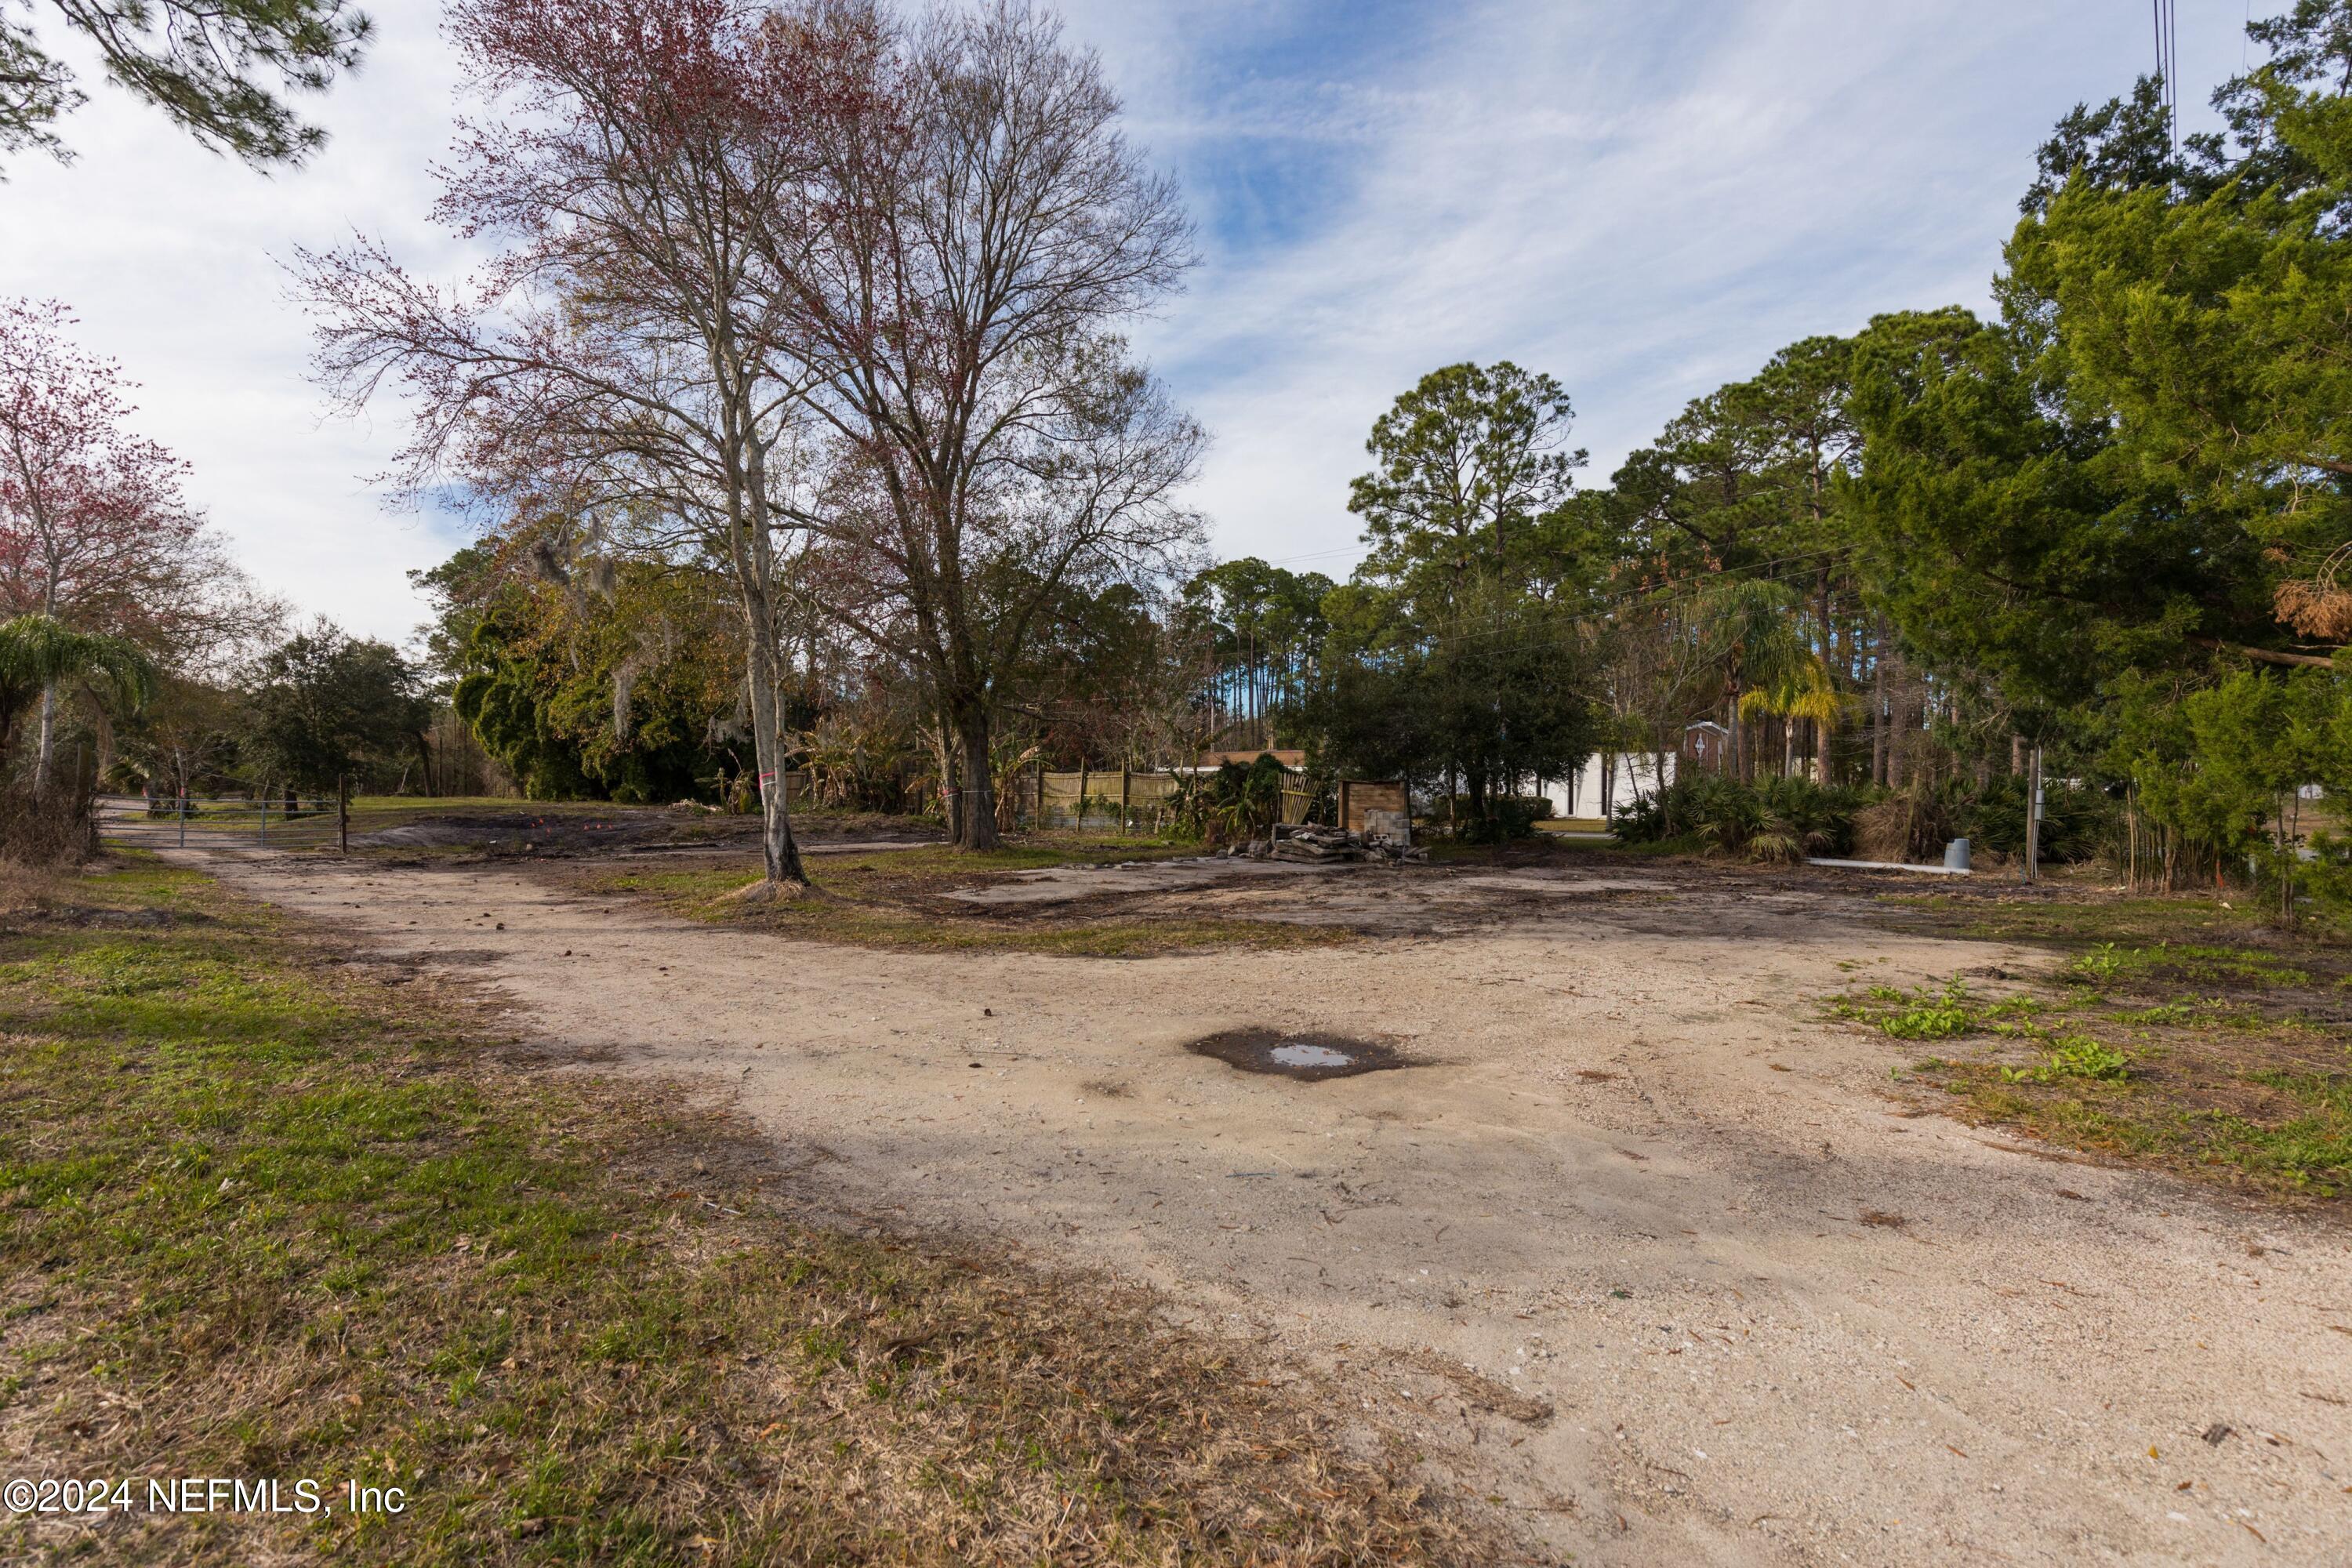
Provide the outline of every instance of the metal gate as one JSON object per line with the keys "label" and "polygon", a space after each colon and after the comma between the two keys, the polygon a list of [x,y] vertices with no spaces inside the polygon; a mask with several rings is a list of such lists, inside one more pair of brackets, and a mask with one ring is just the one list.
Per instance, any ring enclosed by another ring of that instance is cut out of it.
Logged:
{"label": "metal gate", "polygon": [[99,796],[94,803],[99,834],[105,843],[147,848],[340,850],[365,836],[449,813],[450,804],[426,797],[354,804],[333,795],[289,797],[281,791],[267,798]]}

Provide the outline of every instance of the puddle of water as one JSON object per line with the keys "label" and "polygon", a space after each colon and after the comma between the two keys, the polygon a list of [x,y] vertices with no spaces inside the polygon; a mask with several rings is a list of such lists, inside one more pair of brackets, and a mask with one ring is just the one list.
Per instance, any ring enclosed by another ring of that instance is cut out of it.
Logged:
{"label": "puddle of water", "polygon": [[1213,1058],[1240,1070],[1312,1081],[1415,1065],[1389,1044],[1322,1033],[1298,1034],[1259,1028],[1224,1031],[1188,1044],[1188,1051]]}

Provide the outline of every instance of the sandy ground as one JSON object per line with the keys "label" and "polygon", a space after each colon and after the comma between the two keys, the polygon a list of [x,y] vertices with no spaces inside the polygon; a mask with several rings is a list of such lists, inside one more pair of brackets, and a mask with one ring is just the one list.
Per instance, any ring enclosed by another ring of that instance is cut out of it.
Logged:
{"label": "sandy ground", "polygon": [[[1202,1321],[1276,1339],[1426,1444],[1433,1464],[1503,1501],[1554,1552],[1604,1563],[2352,1563],[2352,1237],[2338,1224],[2231,1205],[2171,1181],[2078,1163],[1906,1107],[1889,1093],[1903,1047],[1818,1019],[1814,999],[1854,976],[1904,984],[1996,964],[2024,973],[2047,961],[2015,949],[1885,933],[1843,893],[1734,892],[1523,871],[1498,888],[1416,869],[1328,881],[1328,900],[1298,901],[1314,879],[1255,879],[1226,901],[1251,913],[1389,910],[1402,934],[1338,950],[1119,960],[863,952],[691,925],[505,868],[395,871],[258,859],[207,862],[249,891],[361,931],[390,955],[467,964],[550,1037],[697,1084],[757,1117],[821,1193],[853,1210],[1013,1238],[1041,1258],[1104,1266],[1161,1285]],[[1182,1048],[1209,1031],[1252,1026],[1334,1031],[1388,1041],[1415,1066],[1309,1083],[1250,1074]]]}

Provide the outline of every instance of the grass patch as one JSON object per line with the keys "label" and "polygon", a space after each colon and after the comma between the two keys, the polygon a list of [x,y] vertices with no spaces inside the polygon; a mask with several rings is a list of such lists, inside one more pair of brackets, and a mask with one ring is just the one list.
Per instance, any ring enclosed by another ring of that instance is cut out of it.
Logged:
{"label": "grass patch", "polygon": [[1943,931],[2036,943],[2057,951],[2056,984],[1988,1004],[1954,984],[1905,993],[1884,987],[1834,1000],[1830,1013],[1902,1038],[1977,1038],[1979,1047],[1911,1064],[1910,1080],[1942,1090],[1948,1107],[1969,1121],[2011,1125],[2054,1142],[2120,1159],[2143,1161],[2283,1196],[2338,1200],[2352,1196],[2352,1035],[2341,1022],[2346,950],[2322,930],[2281,933],[2205,899],[2035,899],[1939,895],[1900,901]]}
{"label": "grass patch", "polygon": [[[152,1563],[335,1559],[375,1563],[1366,1563],[1492,1560],[1494,1545],[1423,1499],[1402,1452],[1333,1426],[1328,1411],[1230,1346],[1166,1328],[1141,1295],[926,1245],[863,1238],[794,1222],[783,1176],[756,1146],[654,1089],[502,1067],[463,996],[429,975],[379,969],[188,872],[141,862],[76,884],[74,904],[142,917],[125,925],[16,922],[0,939],[0,1436],[14,1474],[315,1478],[332,1512],[0,1520],[0,1559]],[[346,1480],[404,1491],[402,1514],[354,1514],[339,1506]]]}
{"label": "grass patch", "polygon": [[2229,905],[2203,896],[2120,898],[2073,895],[2063,889],[2035,895],[1989,883],[1983,889],[1962,892],[1880,895],[1878,902],[1888,910],[1926,916],[1937,928],[1972,937],[2071,947],[2107,942],[2134,946],[2210,942],[2224,939],[2263,940],[2268,931],[2264,910]]}
{"label": "grass patch", "polygon": [[1352,940],[1346,930],[1293,922],[1135,910],[1129,900],[1079,900],[1040,906],[978,906],[944,896],[949,892],[1055,867],[1198,855],[1198,847],[1153,840],[1074,838],[1008,846],[982,853],[940,847],[808,857],[804,861],[815,895],[768,904],[748,904],[733,897],[760,874],[756,860],[700,867],[598,872],[586,884],[594,891],[650,898],[680,915],[707,921],[751,924],[790,936],[870,948],[944,951],[1011,951],[1086,957],[1127,958],[1235,946],[1280,949],[1322,947]]}
{"label": "grass patch", "polygon": [[2098,942],[2069,962],[2066,977],[2084,984],[2103,986],[2165,980],[2196,984],[2231,983],[2256,987],[2306,986],[2314,982],[2310,972],[2273,953],[2252,949],[2200,944],[2160,944],[2151,947],[2127,947],[2112,941]]}

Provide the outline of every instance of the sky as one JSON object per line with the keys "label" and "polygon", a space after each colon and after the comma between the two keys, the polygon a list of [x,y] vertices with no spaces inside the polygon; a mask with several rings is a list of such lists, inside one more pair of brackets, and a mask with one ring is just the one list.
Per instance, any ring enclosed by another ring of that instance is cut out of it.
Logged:
{"label": "sky", "polygon": [[[1213,442],[1190,500],[1209,518],[1213,550],[1344,576],[1360,553],[1345,498],[1373,419],[1423,374],[1450,363],[1507,359],[1567,386],[1595,485],[1683,406],[1806,335],[1852,332],[1878,312],[1957,303],[1982,310],[2039,143],[2067,108],[2121,93],[2155,61],[2149,5],[2131,0],[1065,0],[1069,37],[1096,51],[1128,106],[1128,134],[1181,184],[1202,256],[1183,291],[1130,334]],[[383,238],[415,272],[456,277],[470,253],[427,219],[459,84],[430,3],[375,0],[376,38],[362,71],[305,107],[332,139],[304,168],[263,175],[200,150],[152,111],[86,71],[89,102],[60,127],[79,156],[68,165],[19,153],[0,170],[0,295],[63,300],[84,346],[115,357],[140,385],[138,426],[194,465],[189,489],[265,587],[357,633],[405,641],[425,612],[405,578],[466,542],[449,519],[390,509],[378,484],[404,427],[397,402],[332,419],[306,374],[310,323],[287,299],[278,258],[362,231]],[[2246,0],[2178,0],[2183,132],[2208,124],[2207,94],[2245,63]],[[72,58],[45,0],[33,0],[43,36]]]}

